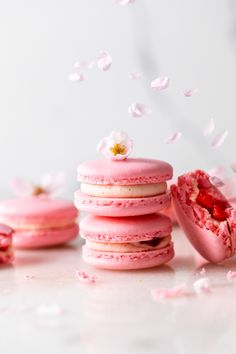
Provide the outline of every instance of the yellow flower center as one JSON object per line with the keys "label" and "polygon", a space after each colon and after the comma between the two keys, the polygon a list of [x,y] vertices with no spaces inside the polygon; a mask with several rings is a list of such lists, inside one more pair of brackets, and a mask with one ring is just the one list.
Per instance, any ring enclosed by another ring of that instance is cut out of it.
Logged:
{"label": "yellow flower center", "polygon": [[117,154],[121,155],[125,155],[127,151],[125,146],[121,144],[117,143],[113,145],[110,149],[110,150],[114,156],[119,155]]}
{"label": "yellow flower center", "polygon": [[34,186],[33,188],[32,195],[34,196],[38,196],[45,193],[45,191],[42,187],[38,186]]}

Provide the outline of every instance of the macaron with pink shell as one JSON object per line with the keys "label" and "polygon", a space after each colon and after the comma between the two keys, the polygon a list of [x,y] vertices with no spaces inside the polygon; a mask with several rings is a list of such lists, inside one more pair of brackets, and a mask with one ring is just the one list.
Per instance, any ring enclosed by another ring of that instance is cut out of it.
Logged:
{"label": "macaron with pink shell", "polygon": [[31,248],[44,247],[61,244],[75,239],[78,234],[78,226],[76,222],[78,213],[72,202],[59,199],[52,199],[48,197],[31,196],[31,197],[18,198],[6,200],[0,202],[0,222],[4,223],[10,226],[14,229],[13,240],[14,247],[19,248]]}
{"label": "macaron with pink shell", "polygon": [[179,177],[177,183],[171,186],[172,199],[178,221],[183,230],[190,241],[197,251],[208,261],[218,263],[234,255],[236,242],[236,224],[235,211],[230,203],[220,191],[211,181],[210,175],[201,170],[187,173]]}
{"label": "macaron with pink shell", "polygon": [[14,258],[12,244],[12,237],[13,231],[9,226],[2,224],[0,224],[0,264],[11,264]]}
{"label": "macaron with pink shell", "polygon": [[171,239],[172,224],[170,219],[160,214],[152,214],[139,216],[113,218],[90,215],[83,219],[80,224],[80,233],[82,237],[86,239],[86,243],[83,247],[83,259],[88,263],[98,268],[117,270],[123,270],[149,268],[164,264],[170,261],[174,256],[174,251]]}

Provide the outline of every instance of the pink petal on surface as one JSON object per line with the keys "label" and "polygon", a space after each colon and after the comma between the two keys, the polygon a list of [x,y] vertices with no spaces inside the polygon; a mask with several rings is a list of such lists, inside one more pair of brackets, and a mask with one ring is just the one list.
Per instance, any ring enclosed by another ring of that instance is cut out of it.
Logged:
{"label": "pink petal on surface", "polygon": [[10,181],[10,188],[15,196],[20,197],[24,197],[29,196],[32,194],[33,186],[31,183],[24,180],[18,177],[16,177],[11,180]]}
{"label": "pink petal on surface", "polygon": [[112,58],[110,54],[106,51],[101,51],[103,52],[100,52],[98,57],[97,60],[97,65],[99,69],[105,71],[109,70],[112,64]]}
{"label": "pink petal on surface", "polygon": [[236,280],[236,272],[234,271],[229,270],[226,275],[226,277],[229,281],[234,280]]}
{"label": "pink petal on surface", "polygon": [[209,135],[214,131],[215,127],[215,123],[213,118],[211,118],[209,122],[205,128],[204,127],[203,134],[204,136],[208,136]]}
{"label": "pink petal on surface", "polygon": [[179,285],[172,287],[174,288],[166,289],[162,289],[164,288],[158,289],[152,289],[151,292],[151,297],[152,295],[153,300],[158,301],[162,301],[160,300],[172,298],[185,296],[188,294],[187,291],[187,287],[185,283],[184,283]]}
{"label": "pink petal on surface", "polygon": [[197,294],[206,293],[211,293],[210,285],[209,283],[209,279],[206,277],[202,278],[201,278],[195,281],[193,285],[194,289]]}
{"label": "pink petal on surface", "polygon": [[190,97],[197,93],[198,89],[196,88],[192,89],[187,89],[183,91],[183,95],[186,97]]}
{"label": "pink petal on surface", "polygon": [[159,91],[166,89],[169,85],[170,81],[168,77],[159,77],[155,79],[151,82],[151,87],[156,90]]}
{"label": "pink petal on surface", "polygon": [[140,79],[142,76],[143,75],[139,72],[130,72],[129,75],[130,80],[134,80],[133,81]]}
{"label": "pink petal on surface", "polygon": [[86,273],[82,271],[76,271],[76,275],[79,281],[89,284],[93,284],[96,283],[97,279],[97,277],[90,275],[89,275]]}
{"label": "pink petal on surface", "polygon": [[171,144],[175,143],[180,140],[180,139],[182,135],[182,133],[180,132],[176,132],[172,133],[170,136],[169,135],[165,141],[166,144]]}
{"label": "pink petal on surface", "polygon": [[225,184],[221,179],[215,176],[211,176],[209,179],[212,184],[217,187],[223,187]]}
{"label": "pink petal on surface", "polygon": [[138,118],[152,114],[152,110],[146,105],[141,103],[132,103],[128,109],[128,112],[132,117],[137,118]]}
{"label": "pink petal on surface", "polygon": [[94,67],[95,61],[93,60],[79,60],[81,61],[76,61],[73,66],[74,66],[75,69],[92,69],[93,65]]}
{"label": "pink petal on surface", "polygon": [[73,73],[69,75],[69,80],[73,82],[81,82],[85,80],[85,76],[86,75],[77,73]]}
{"label": "pink petal on surface", "polygon": [[224,142],[227,137],[229,132],[227,131],[229,130],[226,130],[221,133],[217,134],[212,141],[211,145],[213,148],[217,148],[221,146]]}
{"label": "pink petal on surface", "polygon": [[236,162],[232,164],[231,167],[232,170],[235,174],[236,172]]}
{"label": "pink petal on surface", "polygon": [[136,0],[115,0],[115,3],[119,5],[126,5],[134,3]]}

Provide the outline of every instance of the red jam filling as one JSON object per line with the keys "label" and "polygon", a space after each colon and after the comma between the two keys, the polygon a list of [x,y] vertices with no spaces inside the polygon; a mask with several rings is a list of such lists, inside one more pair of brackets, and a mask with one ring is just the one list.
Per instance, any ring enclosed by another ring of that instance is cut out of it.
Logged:
{"label": "red jam filling", "polygon": [[155,247],[160,244],[160,243],[162,239],[163,238],[161,238],[156,237],[150,240],[144,241],[140,241],[141,244],[146,244],[150,246]]}
{"label": "red jam filling", "polygon": [[199,193],[196,199],[196,202],[201,206],[207,209],[213,218],[218,221],[225,221],[229,216],[227,210],[229,206],[228,202],[223,200],[220,200],[214,197],[210,194],[209,195],[208,190],[203,188],[204,189],[200,189]]}
{"label": "red jam filling", "polygon": [[6,252],[8,250],[9,246],[0,246],[0,252]]}

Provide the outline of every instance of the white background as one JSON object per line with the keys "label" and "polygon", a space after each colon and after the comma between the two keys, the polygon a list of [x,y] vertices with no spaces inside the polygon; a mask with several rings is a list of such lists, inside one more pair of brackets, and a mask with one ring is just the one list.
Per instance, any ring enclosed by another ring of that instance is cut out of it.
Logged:
{"label": "white background", "polygon": [[[235,135],[236,29],[236,3],[232,0],[138,0],[130,6],[116,6],[112,0],[43,0],[39,1],[25,0],[0,1],[0,142],[1,160],[0,191],[2,198],[10,195],[8,180],[14,176],[20,176],[36,182],[44,172],[63,170],[67,176],[66,194],[71,197],[76,187],[76,170],[78,163],[86,159],[97,158],[96,147],[98,141],[112,130],[125,130],[134,140],[134,156],[144,156],[165,159],[173,164],[176,174],[194,168],[211,168],[221,164],[228,166],[234,161]],[[86,82],[71,83],[67,76],[72,72],[74,60],[95,58],[100,50],[108,50],[114,59],[110,71],[104,73],[95,68],[88,72]],[[210,140],[203,137],[202,130],[212,116],[216,122],[216,133],[228,128],[231,132],[224,145],[216,151],[210,148]],[[148,104],[154,113],[150,118],[134,119],[127,114],[128,106],[135,101]],[[152,92],[149,81],[160,75],[170,76],[171,86],[164,92]],[[172,131],[181,131],[184,137],[177,144],[166,146],[163,141]],[[193,98],[185,98],[181,93],[183,89],[196,87],[200,90]],[[144,77],[138,81],[129,81],[128,71],[140,70]]]}

